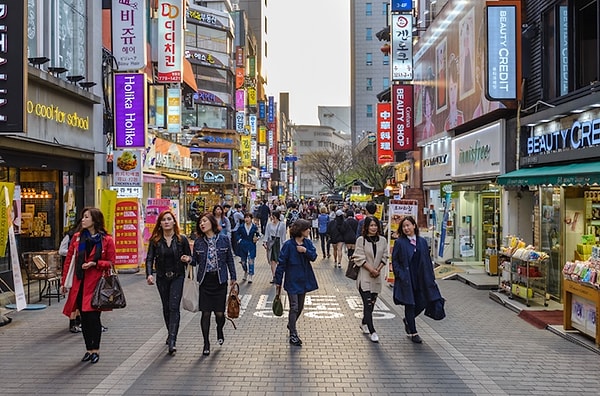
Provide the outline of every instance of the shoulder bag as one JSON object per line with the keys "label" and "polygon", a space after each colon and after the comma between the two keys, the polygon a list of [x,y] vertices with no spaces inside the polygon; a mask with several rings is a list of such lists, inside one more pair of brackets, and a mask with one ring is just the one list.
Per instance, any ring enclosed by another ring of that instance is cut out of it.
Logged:
{"label": "shoulder bag", "polygon": [[[354,257],[350,257],[348,262],[348,266],[346,270],[345,276],[349,278],[350,279],[355,280],[358,278],[359,270],[360,272],[360,267],[355,264],[354,261]],[[365,244],[364,238],[363,241],[363,248]]]}
{"label": "shoulder bag", "polygon": [[279,317],[283,315],[283,304],[282,302],[279,294],[277,294],[274,299],[273,303],[272,304],[272,310],[274,315]]}
{"label": "shoulder bag", "polygon": [[126,299],[114,268],[112,264],[109,271],[104,271],[95,288],[91,303],[92,307],[96,309],[103,310],[126,308]]}
{"label": "shoulder bag", "polygon": [[184,279],[182,295],[182,308],[187,311],[192,312],[199,312],[199,284],[197,280],[197,268],[194,266],[188,265],[186,271],[186,275]]}

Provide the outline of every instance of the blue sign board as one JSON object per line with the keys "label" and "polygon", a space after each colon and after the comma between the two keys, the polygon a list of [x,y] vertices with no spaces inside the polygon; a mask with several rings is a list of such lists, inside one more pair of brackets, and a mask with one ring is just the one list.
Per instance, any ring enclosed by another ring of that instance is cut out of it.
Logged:
{"label": "blue sign board", "polygon": [[266,117],[266,105],[265,101],[261,100],[260,102],[259,100],[259,118],[264,120]]}
{"label": "blue sign board", "polygon": [[487,6],[487,40],[488,44],[487,65],[487,75],[486,94],[490,100],[515,100],[517,97],[517,54],[516,50],[517,28],[517,13],[516,6],[507,5],[503,6]]}
{"label": "blue sign board", "polygon": [[391,11],[394,12],[412,11],[413,5],[413,4],[412,0],[392,0],[391,3]]}
{"label": "blue sign board", "polygon": [[284,159],[285,162],[294,162],[298,160],[297,156],[285,156]]}
{"label": "blue sign board", "polygon": [[270,123],[274,123],[275,111],[274,96],[269,96],[268,99],[268,115],[267,122]]}

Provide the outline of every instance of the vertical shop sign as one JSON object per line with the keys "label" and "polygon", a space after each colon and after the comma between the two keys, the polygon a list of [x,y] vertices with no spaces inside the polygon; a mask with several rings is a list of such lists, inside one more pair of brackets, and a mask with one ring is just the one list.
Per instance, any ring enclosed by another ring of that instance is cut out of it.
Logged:
{"label": "vertical shop sign", "polygon": [[146,68],[146,0],[138,0],[133,2],[118,0],[112,0],[112,18],[112,54],[116,61],[115,71],[134,71]]}
{"label": "vertical shop sign", "polygon": [[413,89],[412,85],[392,85],[392,92],[393,142],[393,151],[411,151],[414,147],[414,134],[413,111]]}
{"label": "vertical shop sign", "polygon": [[181,89],[178,83],[178,86],[174,88],[167,88],[167,132],[172,133],[176,133],[181,132]]}
{"label": "vertical shop sign", "polygon": [[392,128],[391,107],[391,103],[377,103],[377,163],[381,165],[394,161],[392,142]]}
{"label": "vertical shop sign", "polygon": [[[18,251],[13,223],[15,214],[13,210],[11,210],[13,201],[9,198],[14,195],[15,183],[1,183],[1,188],[0,195],[2,202],[1,206],[2,218],[1,222],[3,238],[2,245],[3,255],[5,255],[6,243],[8,242],[10,249],[10,258],[17,312],[27,308],[26,296],[25,295]],[[6,236],[4,239],[4,233]]]}
{"label": "vertical shop sign", "polygon": [[27,7],[27,2],[18,2],[6,0],[0,0],[0,133],[7,133],[24,132],[26,128],[25,96],[27,91],[27,74],[25,62],[26,45],[24,28],[27,24],[25,11]]}
{"label": "vertical shop sign", "polygon": [[250,167],[251,165],[251,137],[248,135],[242,135],[240,139],[241,157],[241,164],[239,164],[243,167]]}
{"label": "vertical shop sign", "polygon": [[517,22],[517,9],[516,5],[488,5],[487,10],[487,87],[486,92],[490,100],[513,100],[517,98],[517,26],[521,26]]}
{"label": "vertical shop sign", "polygon": [[237,111],[243,111],[245,110],[246,98],[246,94],[245,90],[241,89],[237,89],[235,94],[236,96],[235,97],[236,101],[235,102]]}
{"label": "vertical shop sign", "polygon": [[183,34],[184,30],[183,23],[183,17],[182,0],[161,0],[159,4],[158,15],[158,66],[157,81],[161,83],[175,82],[182,83],[183,43]]}
{"label": "vertical shop sign", "polygon": [[568,8],[565,4],[564,6],[558,6],[559,22],[559,67],[560,95],[566,95],[569,91],[569,35],[568,26],[569,28],[568,19]]}
{"label": "vertical shop sign", "polygon": [[249,118],[249,124],[250,132],[250,136],[256,136],[257,132],[257,118],[255,114],[251,114],[248,118]]}
{"label": "vertical shop sign", "polygon": [[391,53],[392,59],[392,81],[409,81],[413,80],[413,53],[412,14],[396,14],[392,16],[392,49]]}
{"label": "vertical shop sign", "polygon": [[256,107],[257,103],[257,95],[256,88],[251,87],[249,88],[248,89],[248,105],[254,107]]}
{"label": "vertical shop sign", "polygon": [[243,133],[245,129],[245,112],[243,111],[237,111],[236,114],[236,131],[239,133]]}
{"label": "vertical shop sign", "polygon": [[236,49],[235,57],[236,61],[236,68],[244,68],[245,66],[244,48],[240,46],[237,46]]}
{"label": "vertical shop sign", "polygon": [[137,268],[139,263],[139,234],[138,230],[139,220],[139,204],[137,199],[125,198],[118,198],[115,210],[115,230],[114,234],[115,250],[116,255],[115,260],[115,265],[116,269]]}
{"label": "vertical shop sign", "polygon": [[267,121],[268,123],[272,123],[274,122],[275,112],[275,107],[274,98],[273,96],[269,96],[268,99],[268,117]]}
{"label": "vertical shop sign", "polygon": [[259,118],[264,120],[266,116],[266,105],[265,101],[260,100],[258,104],[259,104]]}
{"label": "vertical shop sign", "polygon": [[243,88],[245,80],[245,72],[244,68],[242,68],[238,67],[237,69],[236,67],[236,86],[235,84],[236,89],[240,89]]}
{"label": "vertical shop sign", "polygon": [[120,148],[145,148],[146,114],[145,73],[132,73],[130,74],[115,74],[114,79],[114,108],[115,130],[115,147]]}
{"label": "vertical shop sign", "polygon": [[265,126],[260,126],[259,129],[258,139],[257,139],[259,144],[266,144],[267,140],[267,130]]}

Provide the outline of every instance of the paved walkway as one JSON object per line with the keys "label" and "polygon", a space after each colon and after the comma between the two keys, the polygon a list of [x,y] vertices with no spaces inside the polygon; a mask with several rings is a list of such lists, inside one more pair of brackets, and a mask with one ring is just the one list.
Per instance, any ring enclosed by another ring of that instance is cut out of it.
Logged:
{"label": "paved walkway", "polygon": [[3,395],[121,395],[383,395],[387,394],[502,395],[535,395],[594,394],[600,387],[600,378],[597,374],[598,355],[545,330],[535,328],[489,298],[487,290],[477,290],[455,280],[439,281],[441,289],[447,301],[447,319],[437,322],[422,316],[416,321],[424,344],[414,344],[405,336],[401,319],[403,308],[392,304],[391,288],[385,287],[377,306],[375,326],[380,337],[380,343],[373,343],[359,331],[361,301],[353,282],[343,276],[343,270],[333,268],[332,260],[319,258],[314,264],[320,288],[308,296],[305,313],[297,325],[304,344],[301,348],[287,343],[286,318],[272,316],[271,303],[275,292],[263,250],[259,247],[257,273],[252,284],[241,283],[243,309],[235,331],[229,322],[225,329],[225,345],[217,346],[214,320],[211,329],[211,356],[203,357],[198,315],[183,311],[176,356],[168,356],[164,342],[166,335],[156,286],[147,286],[143,273],[120,275],[128,300],[128,308],[102,314],[102,322],[110,328],[103,336],[100,362],[94,365],[79,361],[85,351],[81,334],[72,334],[67,331],[68,319],[61,314],[64,300],[43,310],[12,313],[13,323],[0,328],[0,367]]}

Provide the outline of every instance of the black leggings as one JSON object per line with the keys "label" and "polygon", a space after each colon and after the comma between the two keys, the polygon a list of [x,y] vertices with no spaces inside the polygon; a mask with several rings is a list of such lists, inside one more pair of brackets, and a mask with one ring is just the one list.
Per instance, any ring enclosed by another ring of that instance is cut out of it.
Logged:
{"label": "black leggings", "polygon": [[[211,311],[203,311],[201,318],[201,328],[205,345],[209,345],[209,331],[210,325]],[[225,324],[225,319],[224,312],[215,312],[215,317],[217,325],[217,339],[223,339],[223,328]]]}
{"label": "black leggings", "polygon": [[157,277],[156,283],[162,303],[163,315],[169,338],[177,339],[180,321],[180,308],[184,279],[183,274],[170,279],[166,277]]}
{"label": "black leggings", "polygon": [[87,351],[100,349],[100,344],[102,332],[100,319],[101,311],[81,311],[81,327]]}
{"label": "black leggings", "polygon": [[363,303],[363,316],[362,323],[367,325],[370,333],[374,333],[375,331],[373,323],[373,314],[374,306],[378,297],[378,293],[373,293],[369,291],[364,291],[359,287],[359,292],[361,296]]}

